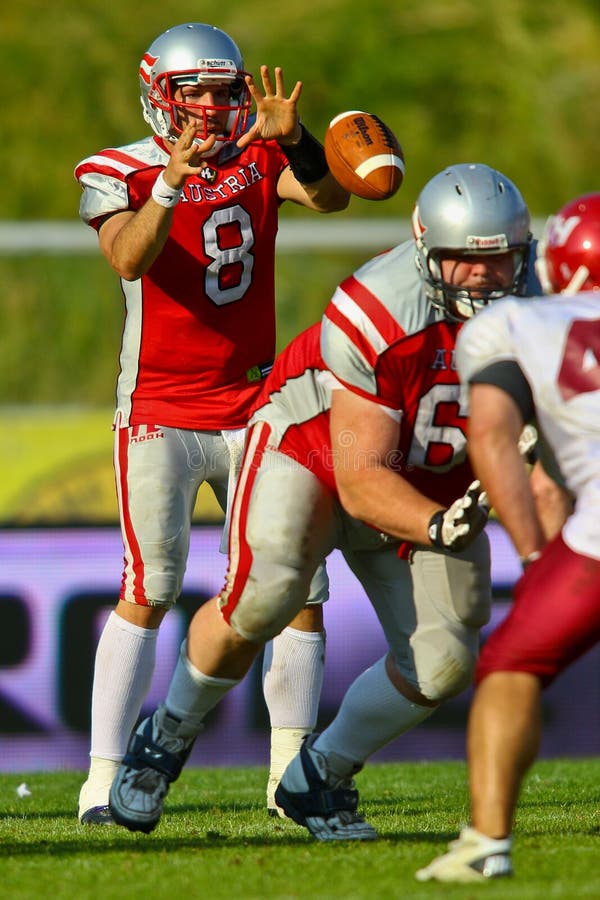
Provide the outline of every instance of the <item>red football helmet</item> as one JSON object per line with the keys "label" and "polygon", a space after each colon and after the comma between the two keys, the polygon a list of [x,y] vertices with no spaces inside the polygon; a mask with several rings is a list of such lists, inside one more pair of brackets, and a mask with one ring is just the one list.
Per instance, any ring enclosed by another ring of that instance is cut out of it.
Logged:
{"label": "red football helmet", "polygon": [[557,213],[548,219],[542,240],[538,243],[536,270],[545,293],[575,294],[582,291],[600,290],[600,192],[582,196],[568,203]]}

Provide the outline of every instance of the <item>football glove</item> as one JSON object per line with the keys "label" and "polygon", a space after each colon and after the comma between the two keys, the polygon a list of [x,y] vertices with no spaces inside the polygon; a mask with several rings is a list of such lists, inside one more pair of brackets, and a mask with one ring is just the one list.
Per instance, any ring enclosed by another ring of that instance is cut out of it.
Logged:
{"label": "football glove", "polygon": [[465,549],[483,530],[488,519],[489,509],[486,492],[482,491],[479,479],[471,483],[464,496],[454,501],[448,509],[437,511],[432,517],[429,523],[428,532],[432,545],[440,549],[455,552],[459,552]]}

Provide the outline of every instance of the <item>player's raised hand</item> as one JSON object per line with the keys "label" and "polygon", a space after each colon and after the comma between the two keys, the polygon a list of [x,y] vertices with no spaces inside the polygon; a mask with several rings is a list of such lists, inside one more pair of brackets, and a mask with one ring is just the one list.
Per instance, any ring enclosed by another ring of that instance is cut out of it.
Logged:
{"label": "player's raised hand", "polygon": [[214,134],[209,135],[207,139],[198,143],[195,140],[198,125],[192,121],[185,125],[180,136],[172,146],[170,158],[163,175],[168,186],[177,189],[182,188],[189,177],[200,172],[204,164],[202,158],[203,154],[210,150],[214,145],[216,138]]}
{"label": "player's raised hand", "polygon": [[263,88],[262,93],[256,85],[251,75],[246,76],[246,82],[256,107],[256,120],[252,126],[236,143],[241,149],[257,139],[276,140],[283,144],[294,144],[301,138],[301,131],[297,113],[297,104],[302,88],[302,83],[298,81],[289,96],[286,98],[282,67],[274,67],[275,83],[274,88],[268,66],[264,65],[260,69]]}
{"label": "player's raised hand", "polygon": [[469,486],[465,494],[453,502],[448,509],[438,511],[432,518],[429,525],[429,536],[432,544],[441,549],[459,552],[466,548],[482,531],[488,519],[489,509],[486,493],[481,490],[480,482],[476,479]]}

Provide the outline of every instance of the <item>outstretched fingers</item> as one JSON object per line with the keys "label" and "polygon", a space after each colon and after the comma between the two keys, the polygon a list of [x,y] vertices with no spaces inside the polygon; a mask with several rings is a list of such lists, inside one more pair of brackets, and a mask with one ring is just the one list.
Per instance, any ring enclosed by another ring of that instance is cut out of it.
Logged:
{"label": "outstretched fingers", "polygon": [[[275,67],[274,71],[275,75],[276,95],[277,96],[285,99],[285,86],[284,82],[283,71],[281,67]],[[302,89],[302,82],[297,81],[288,99],[291,102],[296,103],[300,96]]]}

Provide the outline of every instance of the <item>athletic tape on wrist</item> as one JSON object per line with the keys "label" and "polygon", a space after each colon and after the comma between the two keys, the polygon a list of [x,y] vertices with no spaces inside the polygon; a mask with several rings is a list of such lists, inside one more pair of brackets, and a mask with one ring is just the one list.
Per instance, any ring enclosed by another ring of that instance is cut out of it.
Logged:
{"label": "athletic tape on wrist", "polygon": [[320,142],[307,131],[301,123],[301,138],[297,144],[288,146],[279,144],[287,159],[293,174],[298,181],[303,184],[309,184],[320,180],[328,173],[329,169],[325,156],[324,149]]}
{"label": "athletic tape on wrist", "polygon": [[151,193],[152,197],[157,204],[165,208],[171,208],[175,206],[179,200],[182,189],[172,188],[165,182],[163,173],[161,170],[153,185]]}

